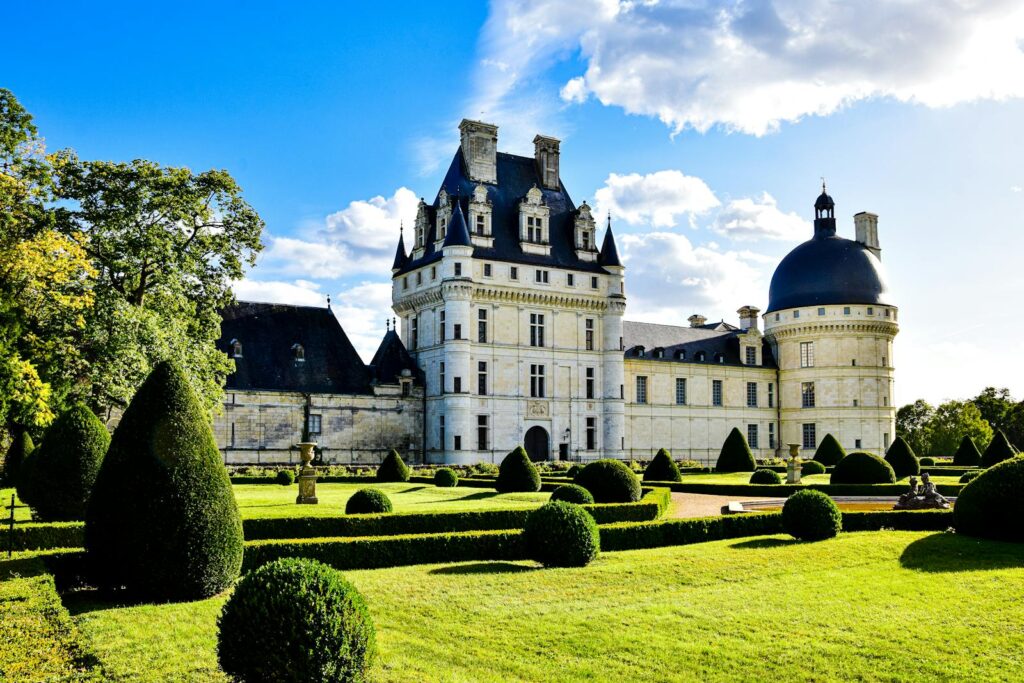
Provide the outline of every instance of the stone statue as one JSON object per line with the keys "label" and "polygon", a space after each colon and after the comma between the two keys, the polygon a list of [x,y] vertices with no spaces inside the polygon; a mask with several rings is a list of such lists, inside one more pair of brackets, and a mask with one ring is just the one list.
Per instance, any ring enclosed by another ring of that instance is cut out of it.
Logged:
{"label": "stone statue", "polygon": [[911,476],[909,481],[910,489],[899,497],[893,509],[900,510],[933,509],[949,509],[950,505],[947,499],[938,493],[935,484],[930,481],[929,473],[922,473],[922,486],[918,486],[917,477]]}

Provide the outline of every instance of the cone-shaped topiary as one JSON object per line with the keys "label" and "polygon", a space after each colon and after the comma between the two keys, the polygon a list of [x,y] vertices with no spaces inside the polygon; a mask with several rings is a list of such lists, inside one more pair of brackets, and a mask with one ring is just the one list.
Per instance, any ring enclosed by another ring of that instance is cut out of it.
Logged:
{"label": "cone-shaped topiary", "polygon": [[535,492],[540,490],[541,480],[539,472],[536,466],[529,458],[523,446],[518,446],[505,457],[501,463],[498,476],[495,482],[495,488],[499,493],[518,492]]}
{"label": "cone-shaped topiary", "polygon": [[224,606],[218,621],[218,659],[222,669],[234,680],[250,683],[273,681],[289,683],[348,681],[365,681],[376,651],[375,629],[364,600],[354,586],[344,579],[340,572],[316,560],[285,558],[264,565],[244,576]]}
{"label": "cone-shaped topiary", "polygon": [[824,437],[816,450],[813,460],[827,467],[836,465],[847,455],[842,446],[832,434],[828,433]]}
{"label": "cone-shaped topiary", "polygon": [[954,519],[957,533],[987,538],[1012,541],[1024,541],[1024,496],[1020,495],[1024,487],[1024,456],[1017,456],[992,466],[962,488],[954,506]]}
{"label": "cone-shaped topiary", "polygon": [[723,444],[715,469],[720,472],[753,472],[756,468],[756,462],[745,438],[738,428],[733,428]]}
{"label": "cone-shaped topiary", "polygon": [[243,549],[242,525],[228,475],[221,459],[208,418],[182,371],[171,362],[159,362],[133,397],[117,428],[95,484],[86,514],[85,545],[97,580],[108,587],[125,587],[133,594],[159,600],[199,599],[211,596],[230,586],[239,575]]}
{"label": "cone-shaped topiary", "polygon": [[760,484],[777,485],[783,483],[778,473],[770,469],[760,468],[753,472],[749,480],[749,484]]}
{"label": "cone-shaped topiary", "polygon": [[682,478],[678,467],[667,450],[663,448],[658,451],[645,470],[643,477],[643,481],[670,481],[679,482]]}
{"label": "cone-shaped topiary", "polygon": [[384,482],[404,482],[408,481],[411,475],[411,469],[404,462],[397,450],[392,449],[385,458],[377,470],[376,475],[377,481]]}
{"label": "cone-shaped topiary", "polygon": [[962,439],[953,459],[954,466],[975,467],[981,464],[982,456],[971,436],[965,435]]}
{"label": "cone-shaped topiary", "polygon": [[826,471],[826,467],[820,462],[816,460],[809,460],[801,462],[801,471],[802,475],[824,474]]}
{"label": "cone-shaped topiary", "polygon": [[885,460],[890,464],[898,479],[913,475],[918,475],[920,472],[920,464],[913,450],[902,436],[897,436],[886,452]]}
{"label": "cone-shaped topiary", "polygon": [[371,514],[390,513],[393,509],[392,503],[386,494],[378,489],[372,488],[364,488],[355,492],[347,501],[345,510],[346,514]]}
{"label": "cone-shaped topiary", "polygon": [[597,524],[589,513],[577,505],[562,501],[551,501],[532,512],[527,519],[523,535],[529,557],[547,567],[581,567],[587,565],[600,553],[600,539]]}
{"label": "cone-shaped topiary", "polygon": [[800,540],[807,541],[816,541],[834,537],[842,530],[842,515],[834,501],[827,495],[819,491],[807,489],[799,491],[788,498],[784,504],[782,514],[782,524],[785,532]]}
{"label": "cone-shaped topiary", "polygon": [[31,473],[32,506],[41,521],[61,521],[80,520],[84,518],[87,503],[99,470],[110,443],[110,435],[105,426],[88,407],[79,403],[63,413],[49,426],[37,451]]}
{"label": "cone-shaped topiary", "polygon": [[14,435],[12,442],[5,456],[3,467],[3,476],[0,480],[7,486],[16,487],[22,466],[34,449],[34,444],[29,434],[23,430],[18,430]]}
{"label": "cone-shaped topiary", "polygon": [[981,467],[988,468],[1010,458],[1014,457],[1015,452],[1002,430],[997,430],[988,446],[983,453],[981,460]]}
{"label": "cone-shaped topiary", "polygon": [[586,504],[592,504],[595,502],[593,497],[589,491],[581,486],[574,484],[566,484],[557,487],[550,496],[550,500],[555,501],[561,501],[583,505]]}
{"label": "cone-shaped topiary", "polygon": [[641,487],[640,480],[630,468],[620,460],[614,459],[602,459],[586,465],[576,478],[575,483],[587,489],[593,497],[596,503],[625,503],[639,501],[641,494]]}
{"label": "cone-shaped topiary", "polygon": [[896,476],[891,465],[885,460],[877,455],[865,452],[856,452],[848,454],[833,470],[830,479],[830,484],[873,484],[896,483]]}

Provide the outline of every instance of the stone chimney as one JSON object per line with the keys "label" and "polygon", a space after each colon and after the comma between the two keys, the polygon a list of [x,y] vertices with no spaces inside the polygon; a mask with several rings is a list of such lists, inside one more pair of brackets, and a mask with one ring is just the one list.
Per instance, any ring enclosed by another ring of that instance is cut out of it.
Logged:
{"label": "stone chimney", "polygon": [[706,323],[706,318],[699,314],[694,314],[689,317],[688,321],[691,327],[700,327]]}
{"label": "stone chimney", "polygon": [[552,137],[537,135],[533,140],[535,147],[535,159],[542,182],[542,186],[547,189],[560,190],[559,171],[559,151],[560,141]]}
{"label": "stone chimney", "polygon": [[740,308],[737,312],[739,316],[740,324],[740,329],[746,331],[751,329],[758,330],[758,320],[760,309],[753,306],[745,306]]}
{"label": "stone chimney", "polygon": [[497,141],[497,126],[492,124],[467,119],[463,119],[459,126],[460,133],[461,149],[469,178],[474,181],[493,184],[497,182],[496,165]]}
{"label": "stone chimney", "polygon": [[876,257],[880,259],[880,246],[878,238],[878,215],[868,212],[860,212],[854,215],[856,241],[867,247]]}

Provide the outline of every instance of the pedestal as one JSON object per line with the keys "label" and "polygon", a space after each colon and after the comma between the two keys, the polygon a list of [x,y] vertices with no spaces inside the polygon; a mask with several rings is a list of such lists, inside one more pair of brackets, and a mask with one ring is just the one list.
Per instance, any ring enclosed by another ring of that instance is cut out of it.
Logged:
{"label": "pedestal", "polygon": [[314,450],[317,444],[309,442],[298,443],[300,450],[300,455],[303,465],[297,478],[299,493],[296,500],[296,504],[318,504],[318,499],[316,493],[316,483],[317,475],[315,469],[310,464],[312,460]]}
{"label": "pedestal", "polygon": [[800,450],[800,444],[788,444],[790,456],[790,460],[787,463],[787,484],[799,484],[801,481],[802,463],[799,456]]}

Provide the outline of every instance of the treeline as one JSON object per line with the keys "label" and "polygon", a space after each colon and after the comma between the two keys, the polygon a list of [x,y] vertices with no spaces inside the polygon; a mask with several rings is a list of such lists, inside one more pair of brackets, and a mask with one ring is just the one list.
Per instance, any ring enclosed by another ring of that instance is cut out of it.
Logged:
{"label": "treeline", "polygon": [[955,453],[963,436],[970,436],[980,450],[984,450],[997,430],[1003,432],[1010,443],[1019,450],[1024,446],[1024,402],[1014,399],[1007,388],[988,387],[973,399],[946,401],[936,407],[920,399],[897,410],[896,430],[911,446],[917,454],[935,457],[948,457]]}

